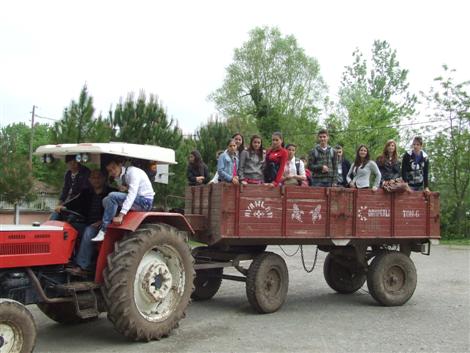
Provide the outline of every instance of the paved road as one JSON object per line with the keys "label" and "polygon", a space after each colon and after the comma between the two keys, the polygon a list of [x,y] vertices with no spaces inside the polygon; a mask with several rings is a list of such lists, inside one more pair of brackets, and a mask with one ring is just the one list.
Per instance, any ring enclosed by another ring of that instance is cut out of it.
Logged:
{"label": "paved road", "polygon": [[[340,352],[470,352],[470,247],[434,246],[431,256],[412,254],[418,273],[418,284],[415,294],[408,303],[401,307],[379,307],[367,292],[367,285],[353,295],[340,295],[333,292],[325,283],[322,273],[322,266],[325,254],[320,252],[317,267],[311,275],[303,272],[299,254],[287,260],[290,273],[290,285],[287,301],[278,313],[267,315],[255,314],[248,304],[243,283],[224,281],[218,294],[210,301],[190,304],[186,318],[170,337],[157,342],[143,343],[134,343],[122,338],[113,328],[104,315],[97,321],[76,326],[61,326],[48,319],[34,307],[31,307],[38,324],[38,339],[36,352],[70,353],[75,352],[140,352]],[[313,259],[314,247],[307,247],[305,251],[308,264]],[[271,247],[271,251],[280,252],[279,247]],[[285,247],[286,251],[294,251],[296,247]]]}

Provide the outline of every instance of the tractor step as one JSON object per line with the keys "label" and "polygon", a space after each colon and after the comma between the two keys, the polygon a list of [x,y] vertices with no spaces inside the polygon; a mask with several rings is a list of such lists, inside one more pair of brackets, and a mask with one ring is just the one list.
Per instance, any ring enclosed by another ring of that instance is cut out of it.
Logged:
{"label": "tractor step", "polygon": [[76,311],[77,315],[81,318],[84,319],[93,318],[99,315],[100,313],[97,309],[93,308],[88,308],[86,309],[81,309]]}
{"label": "tractor step", "polygon": [[56,289],[70,294],[76,292],[88,291],[100,288],[101,285],[91,281],[83,282],[78,281],[76,282],[72,282],[64,284],[60,284],[56,286]]}

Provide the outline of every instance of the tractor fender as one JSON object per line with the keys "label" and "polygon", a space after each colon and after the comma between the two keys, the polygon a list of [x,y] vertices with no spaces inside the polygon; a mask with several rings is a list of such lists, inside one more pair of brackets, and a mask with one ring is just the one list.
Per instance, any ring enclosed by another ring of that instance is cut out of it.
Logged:
{"label": "tractor fender", "polygon": [[185,231],[194,234],[195,232],[193,228],[186,218],[181,214],[177,213],[163,212],[140,212],[130,211],[124,218],[123,224],[119,225],[112,224],[107,228],[118,230],[124,230],[134,232],[139,228],[142,223],[164,223],[174,227],[181,231]]}

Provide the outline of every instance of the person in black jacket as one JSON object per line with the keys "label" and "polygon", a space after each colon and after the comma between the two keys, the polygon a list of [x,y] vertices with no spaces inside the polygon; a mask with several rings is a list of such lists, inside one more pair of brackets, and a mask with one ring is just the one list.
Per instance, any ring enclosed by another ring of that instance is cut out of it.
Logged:
{"label": "person in black jacket", "polygon": [[85,190],[76,198],[66,203],[61,207],[75,211],[81,214],[85,218],[78,223],[71,224],[79,230],[80,245],[72,261],[74,266],[67,271],[77,276],[84,276],[94,271],[91,267],[95,248],[93,247],[91,239],[96,236],[101,226],[104,210],[102,202],[105,197],[111,192],[116,190],[108,187],[105,183],[106,179],[103,173],[99,170],[93,170],[90,174],[89,180],[91,188]]}
{"label": "person in black jacket", "polygon": [[405,182],[407,182],[410,187],[413,191],[421,191],[430,192],[428,183],[429,161],[427,154],[422,149],[423,145],[423,141],[421,137],[414,137],[412,145],[412,150],[405,153],[402,160],[402,177]]}
{"label": "person in black jacket", "polygon": [[348,187],[348,184],[346,178],[351,165],[351,164],[344,156],[344,150],[342,145],[339,144],[335,146],[335,148],[337,156],[337,185],[340,186],[344,187]]}
{"label": "person in black jacket", "polygon": [[189,186],[193,186],[205,184],[209,183],[209,174],[207,165],[203,161],[200,152],[194,149],[189,156],[189,161],[187,169],[187,177]]}
{"label": "person in black jacket", "polygon": [[50,218],[52,220],[61,220],[60,211],[63,204],[73,199],[78,195],[84,190],[90,187],[89,180],[90,170],[86,167],[77,162],[74,155],[66,155],[65,159],[68,169],[64,176],[64,183],[62,191],[59,200],[59,202],[55,209]]}

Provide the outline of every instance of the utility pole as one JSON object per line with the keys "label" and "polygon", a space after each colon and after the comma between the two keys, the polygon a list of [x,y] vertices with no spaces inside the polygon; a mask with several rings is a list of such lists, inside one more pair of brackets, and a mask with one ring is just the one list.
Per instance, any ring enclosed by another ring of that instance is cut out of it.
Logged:
{"label": "utility pole", "polygon": [[35,109],[37,108],[34,104],[33,106],[31,120],[31,131],[29,149],[29,161],[31,169],[32,167],[32,163],[33,145],[34,133],[35,113]]}

